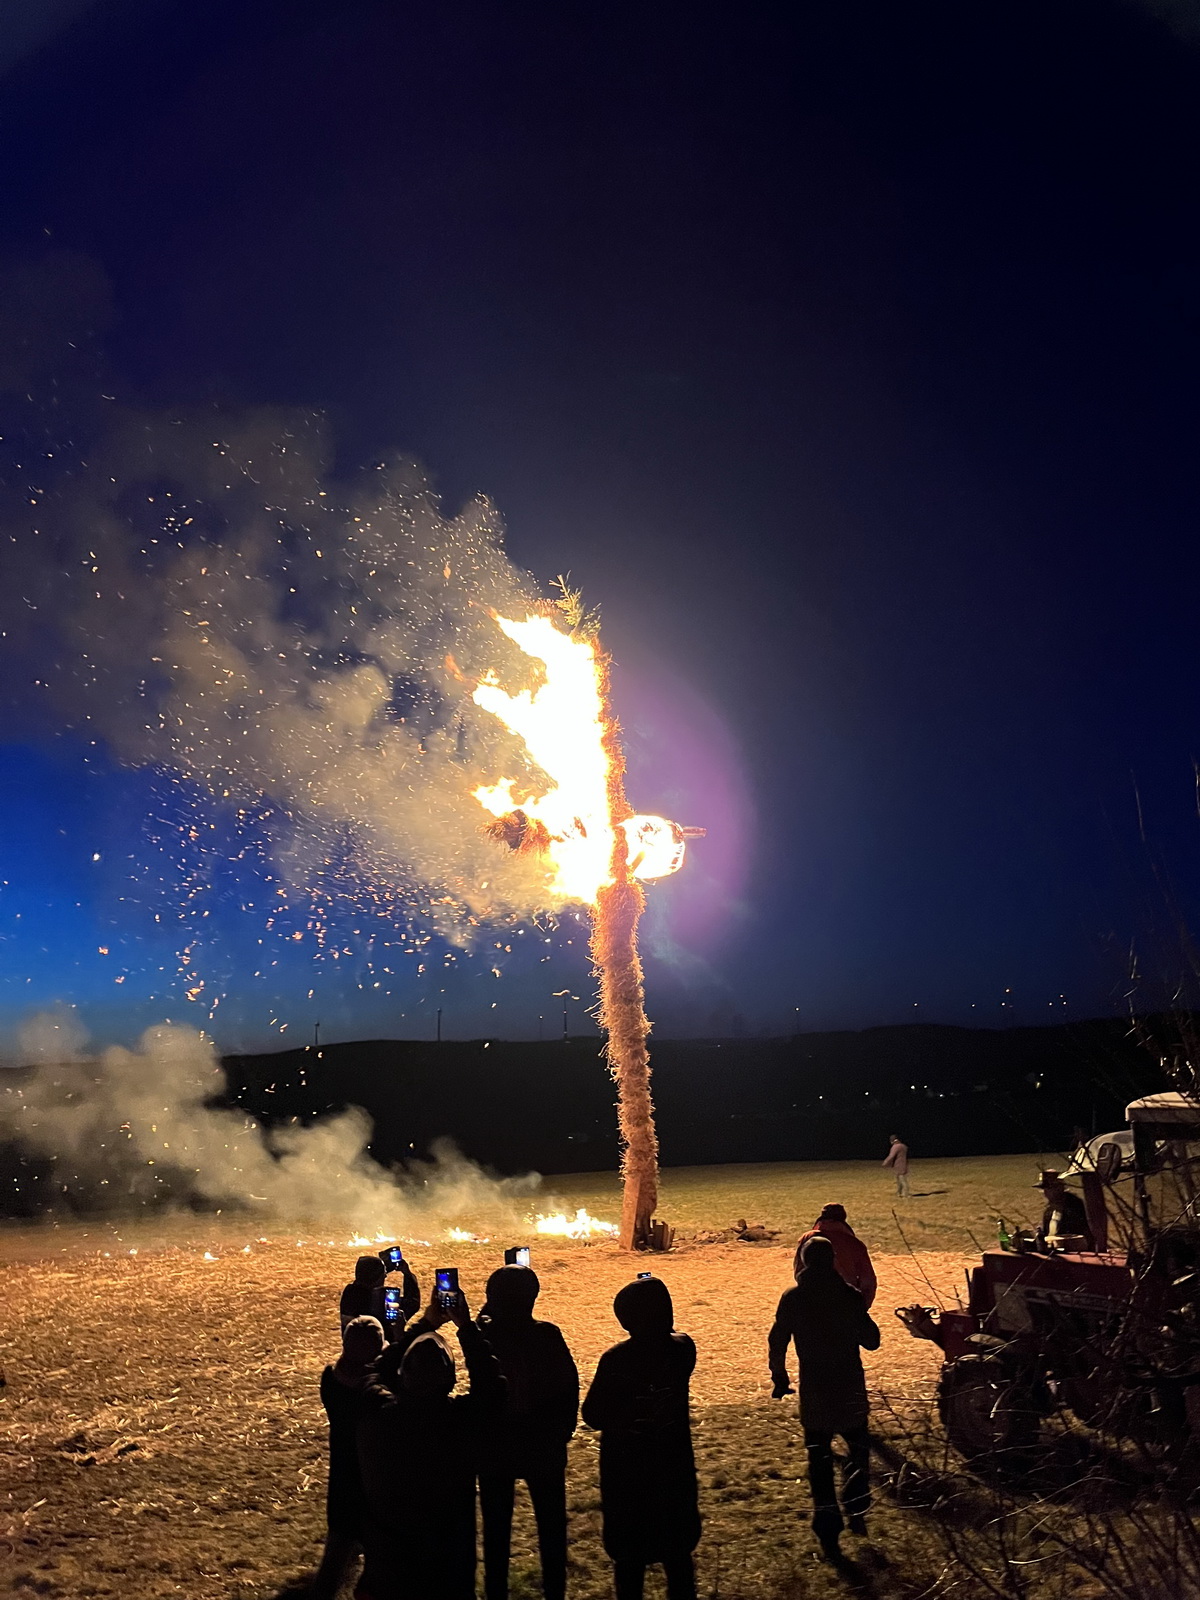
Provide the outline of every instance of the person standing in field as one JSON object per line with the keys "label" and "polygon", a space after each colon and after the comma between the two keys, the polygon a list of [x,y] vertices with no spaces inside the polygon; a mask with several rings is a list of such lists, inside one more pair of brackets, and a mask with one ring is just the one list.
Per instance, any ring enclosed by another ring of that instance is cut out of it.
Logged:
{"label": "person standing in field", "polygon": [[845,1207],[838,1203],[828,1203],[823,1208],[812,1229],[799,1239],[794,1260],[794,1274],[798,1275],[802,1266],[802,1252],[809,1239],[819,1236],[827,1237],[833,1246],[836,1268],[842,1278],[862,1294],[866,1309],[870,1309],[877,1291],[877,1279],[867,1247],[848,1223]]}
{"label": "person standing in field", "polygon": [[813,1508],[812,1526],[828,1560],[840,1558],[839,1538],[845,1522],[836,1496],[832,1444],[835,1434],[843,1437],[850,1451],[842,1486],[842,1503],[852,1534],[866,1536],[866,1514],[870,1507],[868,1402],[860,1348],[879,1349],[880,1331],[867,1312],[861,1293],[844,1281],[836,1269],[833,1243],[819,1234],[805,1243],[796,1286],[783,1294],[767,1341],[774,1399],[793,1393],[787,1368],[789,1346],[794,1343],[799,1364],[799,1414],[804,1431]]}
{"label": "person standing in field", "polygon": [[882,1161],[882,1167],[893,1169],[896,1179],[897,1195],[902,1198],[910,1197],[908,1154],[908,1146],[901,1139],[899,1134],[893,1132],[890,1136],[891,1144],[887,1157]]}
{"label": "person standing in field", "polygon": [[693,1555],[701,1530],[689,1411],[689,1384],[697,1354],[691,1337],[673,1330],[673,1304],[663,1280],[647,1276],[624,1286],[614,1300],[614,1313],[630,1338],[609,1348],[601,1357],[581,1411],[584,1423],[601,1433],[600,1476],[604,1548],[613,1563],[616,1600],[643,1600],[646,1566],[661,1562],[666,1576],[668,1600],[697,1600]]}
{"label": "person standing in field", "polygon": [[311,1590],[315,1600],[331,1600],[340,1591],[350,1563],[363,1545],[366,1516],[366,1505],[357,1456],[357,1426],[361,1395],[373,1376],[373,1364],[384,1349],[384,1332],[379,1320],[366,1315],[352,1318],[343,1330],[341,1355],[337,1362],[325,1367],[320,1384],[321,1400],[329,1421],[329,1471],[327,1495],[327,1534],[324,1553]]}
{"label": "person standing in field", "polygon": [[567,1572],[567,1522],[566,1489],[567,1445],[577,1425],[579,1394],[578,1370],[558,1326],[532,1316],[541,1285],[530,1267],[508,1264],[492,1272],[478,1325],[490,1344],[506,1383],[506,1406],[483,1436],[479,1466],[479,1498],[482,1515],[486,1600],[507,1600],[515,1486],[518,1478],[526,1482],[536,1521],[544,1600],[565,1600]]}
{"label": "person standing in field", "polygon": [[[363,1573],[355,1595],[362,1600],[476,1600],[476,1479],[483,1441],[503,1411],[507,1392],[503,1376],[487,1341],[471,1317],[465,1296],[459,1291],[447,1300],[432,1294],[422,1317],[404,1331],[405,1350],[397,1370],[384,1382],[368,1382],[361,1397],[357,1433],[358,1457],[366,1506]],[[441,1331],[447,1321],[454,1323],[468,1378],[467,1393],[455,1395],[456,1364]]]}

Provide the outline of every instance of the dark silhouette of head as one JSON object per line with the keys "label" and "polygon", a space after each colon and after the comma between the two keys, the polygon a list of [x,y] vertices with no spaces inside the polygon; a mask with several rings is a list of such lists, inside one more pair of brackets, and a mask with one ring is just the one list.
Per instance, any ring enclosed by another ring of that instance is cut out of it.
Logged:
{"label": "dark silhouette of head", "polygon": [[386,1269],[381,1259],[377,1256],[364,1255],[357,1258],[354,1276],[354,1283],[368,1287],[377,1287],[383,1284],[386,1278]]}
{"label": "dark silhouette of head", "polygon": [[384,1333],[381,1323],[374,1317],[365,1315],[351,1318],[343,1332],[342,1358],[348,1364],[369,1364],[377,1359],[384,1347]]}
{"label": "dark silhouette of head", "polygon": [[902,1142],[900,1135],[894,1132],[889,1135],[889,1140],[893,1143],[898,1143]]}
{"label": "dark silhouette of head", "polygon": [[847,1219],[847,1215],[845,1207],[839,1203],[827,1203],[822,1208],[817,1221],[833,1221],[845,1223]]}
{"label": "dark silhouette of head", "polygon": [[817,1234],[804,1244],[801,1255],[802,1264],[801,1271],[804,1276],[824,1277],[835,1273],[835,1255],[833,1246],[829,1239]]}
{"label": "dark silhouette of head", "polygon": [[431,1402],[446,1398],[454,1387],[456,1379],[455,1359],[439,1333],[430,1332],[421,1335],[408,1347],[401,1362],[397,1378],[391,1387],[417,1401]]}
{"label": "dark silhouette of head", "polygon": [[540,1283],[534,1269],[513,1264],[507,1264],[493,1271],[488,1280],[484,1311],[492,1319],[502,1321],[530,1318],[540,1290]]}
{"label": "dark silhouette of head", "polygon": [[667,1338],[673,1331],[673,1305],[669,1290],[662,1280],[652,1277],[633,1281],[622,1288],[615,1297],[613,1307],[618,1322],[634,1338]]}

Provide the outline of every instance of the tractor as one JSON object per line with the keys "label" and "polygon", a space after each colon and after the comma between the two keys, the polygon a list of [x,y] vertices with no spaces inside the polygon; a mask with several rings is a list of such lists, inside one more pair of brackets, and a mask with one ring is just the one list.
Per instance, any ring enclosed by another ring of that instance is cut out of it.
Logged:
{"label": "tractor", "polygon": [[939,1413],[952,1445],[969,1460],[1006,1453],[1017,1463],[1036,1441],[1044,1418],[1064,1407],[1088,1428],[1175,1455],[1200,1434],[1200,1098],[1171,1091],[1135,1101],[1127,1107],[1128,1130],[1100,1136],[1079,1148],[1062,1177],[1080,1181],[1094,1249],[1081,1236],[1046,1242],[1019,1231],[1004,1247],[985,1250],[969,1273],[966,1309],[901,1308],[896,1313],[914,1336],[934,1340],[945,1354],[938,1389]]}

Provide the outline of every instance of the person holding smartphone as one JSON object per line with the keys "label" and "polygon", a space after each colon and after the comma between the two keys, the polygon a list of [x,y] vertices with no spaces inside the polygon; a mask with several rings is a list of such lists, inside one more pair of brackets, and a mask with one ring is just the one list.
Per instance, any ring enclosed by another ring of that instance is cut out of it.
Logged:
{"label": "person holding smartphone", "polygon": [[630,1337],[604,1352],[581,1410],[584,1424],[600,1431],[600,1478],[604,1548],[613,1562],[616,1600],[642,1600],[647,1565],[661,1563],[666,1576],[668,1600],[697,1600],[693,1556],[701,1531],[696,1473],[690,1429],[689,1385],[697,1354],[691,1337],[673,1330],[673,1304],[664,1281],[645,1275],[621,1288],[614,1302],[615,1316]]}
{"label": "person holding smartphone", "polygon": [[536,1273],[526,1265],[507,1264],[492,1272],[478,1326],[488,1339],[506,1381],[507,1403],[485,1435],[479,1474],[487,1600],[507,1600],[515,1485],[525,1481],[536,1518],[544,1600],[563,1600],[566,1590],[567,1552],[566,1468],[568,1443],[578,1423],[579,1372],[558,1326],[534,1318],[533,1309],[541,1288]]}
{"label": "person holding smartphone", "polygon": [[[356,1594],[359,1600],[475,1600],[475,1485],[484,1435],[504,1408],[505,1382],[486,1338],[473,1321],[462,1289],[434,1289],[422,1315],[406,1327],[401,1339],[376,1365],[376,1380],[364,1390],[357,1433],[358,1456],[367,1508],[364,1570]],[[443,1329],[453,1326],[467,1371],[468,1392],[454,1395],[458,1369]]]}
{"label": "person holding smartphone", "polygon": [[[421,1301],[419,1284],[402,1256],[398,1263],[387,1263],[379,1256],[362,1255],[356,1260],[354,1280],[345,1285],[340,1296],[339,1314],[343,1333],[352,1318],[369,1315],[379,1321],[389,1342],[398,1338],[407,1322],[419,1309]],[[397,1306],[389,1305],[384,1291],[389,1270],[399,1271],[403,1279]]]}

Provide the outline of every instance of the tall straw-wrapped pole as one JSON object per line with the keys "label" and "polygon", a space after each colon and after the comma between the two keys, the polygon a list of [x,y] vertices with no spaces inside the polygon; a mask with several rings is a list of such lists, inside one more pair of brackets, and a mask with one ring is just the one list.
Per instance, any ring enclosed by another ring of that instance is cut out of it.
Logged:
{"label": "tall straw-wrapped pole", "polygon": [[609,813],[614,830],[611,884],[600,889],[592,923],[591,950],[600,988],[598,1019],[607,1036],[606,1055],[617,1087],[624,1187],[620,1239],[623,1249],[644,1249],[650,1245],[651,1224],[657,1203],[658,1151],[650,1089],[650,1069],[647,1042],[650,1026],[644,1010],[643,972],[637,944],[638,923],[645,903],[642,887],[629,870],[627,838],[619,824],[631,815],[624,788],[624,764],[619,725],[609,703],[608,659],[600,662],[604,709],[604,744],[608,760]]}

